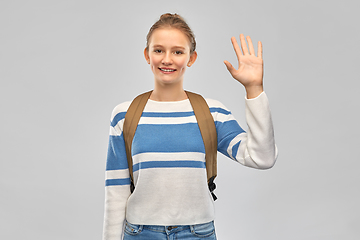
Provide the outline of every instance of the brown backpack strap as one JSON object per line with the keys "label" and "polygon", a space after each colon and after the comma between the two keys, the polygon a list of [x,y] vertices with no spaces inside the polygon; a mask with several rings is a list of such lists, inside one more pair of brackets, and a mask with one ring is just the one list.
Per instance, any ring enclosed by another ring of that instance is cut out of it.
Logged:
{"label": "brown backpack strap", "polygon": [[134,189],[133,166],[132,155],[131,151],[133,138],[139,121],[146,104],[152,92],[153,91],[149,91],[138,96],[133,100],[129,107],[125,116],[124,124],[123,129],[123,133],[128,164],[130,176],[131,186],[130,184],[131,191],[132,193]]}
{"label": "brown backpack strap", "polygon": [[209,108],[205,100],[201,95],[186,91],[185,91],[189,99],[196,117],[197,123],[198,123],[203,140],[205,148],[206,169],[209,188],[215,201],[217,199],[213,192],[216,187],[215,183],[213,182],[217,175],[217,136],[216,127],[212,116]]}
{"label": "brown backpack strap", "polygon": [[[201,133],[205,148],[206,169],[209,189],[215,201],[217,199],[213,192],[216,187],[214,180],[217,175],[217,136],[215,124],[209,108],[205,100],[201,95],[186,91],[185,91],[192,106]],[[134,191],[133,164],[131,150],[132,142],[139,121],[146,104],[152,92],[151,90],[138,96],[133,100],[129,107],[125,116],[123,130],[123,134],[125,142],[125,146],[129,169],[131,184],[130,188],[132,193]]]}

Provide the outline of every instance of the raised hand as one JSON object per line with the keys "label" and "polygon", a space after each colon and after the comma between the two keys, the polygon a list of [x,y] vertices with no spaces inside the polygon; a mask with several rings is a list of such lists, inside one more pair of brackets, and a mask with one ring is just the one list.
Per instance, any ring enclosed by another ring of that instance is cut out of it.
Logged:
{"label": "raised hand", "polygon": [[253,98],[259,95],[263,90],[263,68],[262,49],[262,45],[260,41],[258,43],[258,56],[256,56],[253,44],[249,36],[246,37],[249,47],[248,49],[245,38],[243,34],[240,34],[240,38],[241,50],[235,37],[231,37],[232,44],[236,53],[238,61],[238,69],[236,70],[228,61],[224,61],[225,64],[231,75],[244,86],[247,92],[247,98]]}

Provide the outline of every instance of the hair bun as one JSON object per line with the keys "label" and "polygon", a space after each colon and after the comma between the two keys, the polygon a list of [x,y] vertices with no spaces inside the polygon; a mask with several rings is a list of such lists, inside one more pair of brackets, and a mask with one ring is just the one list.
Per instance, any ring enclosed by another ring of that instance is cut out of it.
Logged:
{"label": "hair bun", "polygon": [[169,13],[164,13],[166,14],[162,14],[160,17],[160,20],[164,20],[170,18],[174,18],[184,20],[181,16],[176,13],[173,14]]}

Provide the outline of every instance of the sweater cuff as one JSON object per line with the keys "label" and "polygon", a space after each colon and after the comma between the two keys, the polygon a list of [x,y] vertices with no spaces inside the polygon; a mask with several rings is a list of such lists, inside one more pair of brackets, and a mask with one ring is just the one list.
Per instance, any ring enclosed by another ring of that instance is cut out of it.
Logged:
{"label": "sweater cuff", "polygon": [[[264,91],[256,97],[255,98],[247,99],[245,96],[245,100],[246,110],[250,112],[246,112],[248,118],[251,111],[251,115],[257,119],[261,119],[265,122],[262,123],[268,122],[265,124],[270,124],[269,127],[272,126],[271,114],[270,110],[269,103],[266,93]],[[249,126],[250,121],[254,120],[247,119],[248,124]]]}
{"label": "sweater cuff", "polygon": [[248,100],[247,95],[245,95],[245,99],[246,101],[250,101],[255,100],[259,98],[263,95],[266,95],[264,91],[257,96],[257,97],[249,99]]}

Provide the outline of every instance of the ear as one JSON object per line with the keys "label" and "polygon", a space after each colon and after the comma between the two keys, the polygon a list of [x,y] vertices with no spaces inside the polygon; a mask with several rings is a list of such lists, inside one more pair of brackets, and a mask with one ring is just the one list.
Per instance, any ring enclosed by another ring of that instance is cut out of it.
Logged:
{"label": "ear", "polygon": [[148,50],[146,47],[144,50],[144,56],[148,64],[150,64],[150,59],[149,55]]}
{"label": "ear", "polygon": [[197,53],[195,50],[190,56],[189,62],[188,62],[187,66],[189,67],[196,61],[197,57]]}

